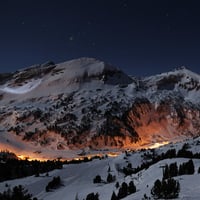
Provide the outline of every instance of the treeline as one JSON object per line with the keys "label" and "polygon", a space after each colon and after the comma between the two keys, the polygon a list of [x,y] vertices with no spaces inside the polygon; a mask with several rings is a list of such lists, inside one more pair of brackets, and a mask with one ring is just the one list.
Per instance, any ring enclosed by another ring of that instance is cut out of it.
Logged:
{"label": "treeline", "polygon": [[63,164],[78,164],[82,163],[89,162],[95,159],[101,159],[99,160],[104,159],[109,157],[106,155],[104,156],[94,156],[89,158],[87,157],[86,156],[79,159],[75,159],[66,161],[63,161]]}
{"label": "treeline", "polygon": [[171,178],[164,180],[163,178],[161,182],[158,178],[154,183],[154,185],[152,189],[151,190],[151,194],[153,195],[154,199],[171,199],[178,198],[180,190],[180,183],[176,180],[172,178]]}
{"label": "treeline", "polygon": [[7,189],[9,190],[2,192],[4,193],[0,193],[0,199],[3,200],[37,200],[37,198],[32,198],[32,195],[28,193],[28,191],[24,189],[21,185],[17,186],[16,186],[12,189]]}
{"label": "treeline", "polygon": [[178,166],[180,167],[178,167],[176,162],[174,163],[169,164],[171,165],[165,165],[163,172],[163,179],[167,179],[173,177],[181,175],[189,175],[194,174],[195,170],[193,161],[191,159],[187,162],[183,163]]}
{"label": "treeline", "polygon": [[99,200],[99,194],[98,193],[94,194],[95,193],[89,193],[86,198],[86,200]]}
{"label": "treeline", "polygon": [[8,160],[0,162],[0,181],[3,181],[13,179],[20,178],[33,175],[38,176],[39,176],[40,173],[46,173],[55,169],[62,169],[63,165],[64,164],[60,161],[40,161],[36,160],[34,161],[22,160],[12,159],[8,159]]}
{"label": "treeline", "polygon": [[96,155],[88,157],[87,157],[85,153],[81,154],[83,153],[77,155],[81,156],[80,157],[78,160],[77,158],[75,159],[64,161],[63,160],[63,164],[78,164],[92,161],[96,159],[103,160],[103,159],[107,159],[108,157],[108,155],[107,154],[100,156]]}
{"label": "treeline", "polygon": [[[161,182],[158,178],[154,183],[154,185],[151,190],[151,193],[155,200],[156,199],[171,199],[178,198],[180,190],[180,185],[179,181],[172,178],[173,177],[180,175],[187,174],[193,174],[194,172],[194,165],[192,160],[188,160],[190,161],[180,164],[179,169],[176,162],[169,165],[165,165],[164,169],[163,170],[163,176]],[[148,199],[145,193],[144,198],[144,199]]]}
{"label": "treeline", "polygon": [[[178,198],[180,190],[180,184],[178,180],[172,178],[181,175],[191,175],[195,173],[195,169],[194,164],[192,159],[189,160],[189,161],[182,163],[178,166],[176,162],[164,166],[163,171],[163,176],[161,182],[158,178],[154,183],[154,185],[152,189],[151,190],[151,194],[153,195],[154,199],[171,199]],[[148,199],[146,195],[144,195],[145,198],[143,199]]]}
{"label": "treeline", "polygon": [[0,153],[0,160],[5,161],[9,159],[17,159],[17,157],[14,153],[7,150],[1,150]]}
{"label": "treeline", "polygon": [[[116,186],[116,189],[118,189],[118,193],[117,194],[114,190],[111,197],[111,200],[119,200],[125,198],[127,196],[132,194],[136,192],[136,187],[133,181],[130,181],[128,185],[125,181],[121,185],[117,182],[115,186]],[[97,193],[92,192],[87,195],[86,200],[99,200],[99,194]],[[78,200],[78,197],[76,197],[76,200]]]}
{"label": "treeline", "polygon": [[119,190],[117,195],[113,190],[113,192],[111,198],[111,200],[119,200],[125,198],[127,196],[132,194],[136,192],[136,187],[133,181],[130,181],[128,185],[126,182],[123,182],[121,186],[119,186]]}
{"label": "treeline", "polygon": [[1,151],[0,156],[0,182],[7,180],[15,179],[33,175],[38,176],[43,173],[46,173],[55,169],[62,169],[64,163],[65,164],[78,164],[86,162],[89,162],[95,159],[103,159],[107,158],[107,155],[101,157],[99,156],[94,156],[90,158],[86,157],[82,158],[84,159],[78,159],[80,160],[75,159],[68,161],[53,160],[43,161],[36,160],[32,161],[26,160],[18,160],[18,159],[14,153]]}
{"label": "treeline", "polygon": [[[152,165],[162,160],[172,158],[185,158],[196,159],[200,159],[200,153],[193,153],[193,152],[188,150],[189,146],[189,144],[185,143],[181,149],[180,149],[177,153],[175,149],[170,149],[166,152],[159,155],[158,156],[155,152],[155,150],[151,150],[153,153],[150,155],[148,155],[148,158],[151,160],[146,162],[141,164],[141,165],[136,168],[132,168],[132,167],[129,162],[126,167],[124,167],[121,171],[127,176],[133,174],[135,174],[144,169],[147,169]],[[146,154],[145,156],[147,156]]]}

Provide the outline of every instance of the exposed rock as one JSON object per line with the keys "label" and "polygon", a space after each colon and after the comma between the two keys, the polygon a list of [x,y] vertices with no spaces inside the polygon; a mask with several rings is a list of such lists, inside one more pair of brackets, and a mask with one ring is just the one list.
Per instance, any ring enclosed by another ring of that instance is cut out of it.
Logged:
{"label": "exposed rock", "polygon": [[135,148],[157,142],[180,140],[186,137],[199,135],[200,131],[200,81],[200,76],[184,68],[179,69],[174,71],[140,79],[130,77],[117,68],[98,60],[91,58],[82,58],[55,65],[52,61],[41,65],[36,65],[18,71],[13,74],[2,75],[0,103],[1,108],[0,113],[0,118],[1,128],[8,132],[7,134],[13,134],[20,138],[25,145],[28,142],[36,148],[49,148],[58,150],[71,149],[81,149],[87,147],[94,149],[109,148]]}

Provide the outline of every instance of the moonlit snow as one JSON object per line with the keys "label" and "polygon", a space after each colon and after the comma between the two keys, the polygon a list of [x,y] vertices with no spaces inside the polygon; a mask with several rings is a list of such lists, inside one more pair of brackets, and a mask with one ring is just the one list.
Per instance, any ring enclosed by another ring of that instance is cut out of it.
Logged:
{"label": "moonlit snow", "polygon": [[39,80],[32,80],[29,82],[21,86],[15,87],[10,87],[6,86],[2,88],[0,88],[1,91],[14,94],[24,94],[29,92],[33,90],[40,85],[41,81],[41,79],[37,79]]}
{"label": "moonlit snow", "polygon": [[[128,183],[133,180],[137,190],[137,192],[122,199],[127,200],[136,200],[143,199],[145,193],[149,197],[151,197],[151,189],[156,179],[162,179],[163,170],[162,166],[176,162],[178,166],[183,163],[188,161],[190,158],[179,158],[165,159],[151,165],[150,167],[130,176],[125,176],[122,172],[117,170],[119,167],[122,168],[128,164],[126,163],[131,163],[134,169],[139,166],[144,162],[144,154],[148,154],[151,150],[147,151],[137,151],[133,153],[130,153],[128,157],[123,153],[117,157],[109,157],[101,160],[97,159],[85,163],[64,165],[64,168],[60,170],[55,170],[50,172],[48,177],[41,173],[39,177],[32,176],[14,180],[5,181],[0,183],[0,192],[1,192],[7,189],[6,185],[12,188],[13,186],[21,184],[36,198],[46,200],[67,200],[65,199],[74,200],[77,195],[79,200],[82,200],[86,198],[87,194],[94,192],[99,194],[99,200],[110,200],[113,190],[118,195],[118,190],[115,186],[118,181],[120,185],[124,182]],[[200,191],[199,189],[200,181],[198,171],[200,164],[199,159],[193,159],[195,167],[195,173],[191,175],[176,176],[174,178],[180,182],[180,190],[179,199],[186,199],[199,200]],[[54,176],[60,176],[63,186],[51,192],[46,192],[45,188],[48,183]],[[102,179],[106,181],[109,166],[110,168],[110,173],[116,176],[116,181],[112,183],[104,183],[94,184],[93,180],[96,175],[100,175]],[[177,151],[183,147],[184,141],[176,144],[169,144],[155,150],[156,154],[161,154],[174,147]],[[187,141],[191,147],[189,150],[193,152],[198,152],[199,147],[194,144],[199,141],[199,137],[194,140],[192,139]]]}

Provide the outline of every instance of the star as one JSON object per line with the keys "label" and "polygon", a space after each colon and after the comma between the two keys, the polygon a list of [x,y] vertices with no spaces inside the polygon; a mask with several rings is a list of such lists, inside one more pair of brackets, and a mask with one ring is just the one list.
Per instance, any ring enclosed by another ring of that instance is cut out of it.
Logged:
{"label": "star", "polygon": [[121,3],[124,8],[127,8],[128,4],[127,4],[126,0],[122,0],[124,1],[121,1]]}
{"label": "star", "polygon": [[69,41],[73,41],[74,40],[74,36],[70,36],[69,39]]}

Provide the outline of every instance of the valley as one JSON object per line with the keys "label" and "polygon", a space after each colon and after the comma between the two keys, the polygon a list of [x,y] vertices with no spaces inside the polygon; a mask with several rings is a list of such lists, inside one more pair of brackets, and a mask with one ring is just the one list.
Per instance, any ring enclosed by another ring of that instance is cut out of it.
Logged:
{"label": "valley", "polygon": [[[33,196],[40,200],[55,199],[59,199],[63,200],[67,198],[72,200],[77,198],[82,200],[85,199],[88,194],[93,193],[98,193],[100,200],[110,200],[113,192],[118,195],[119,190],[116,186],[117,182],[120,186],[124,182],[128,184],[133,181],[137,191],[123,198],[124,200],[134,199],[145,199],[146,196],[150,199],[154,199],[151,191],[154,184],[157,179],[162,179],[163,170],[165,166],[173,163],[177,163],[179,169],[182,163],[185,163],[192,159],[194,166],[194,174],[179,175],[174,177],[180,184],[180,191],[177,199],[198,199],[200,194],[198,189],[199,179],[200,158],[195,157],[199,154],[199,137],[175,144],[170,144],[154,149],[139,150],[122,153],[116,157],[110,157],[110,156],[95,158],[90,161],[81,161],[76,164],[64,164],[63,169],[59,169],[49,172],[47,177],[45,174],[40,174],[38,177],[34,176],[13,180],[4,181],[0,183],[0,192],[6,190],[7,187],[11,188],[17,185],[23,185]],[[62,186],[49,192],[44,191],[48,182],[54,177],[59,177],[62,179]],[[93,183],[94,178],[99,174],[102,180],[100,183]],[[181,152],[184,148],[186,152],[192,152],[194,156],[182,155]],[[113,174],[111,175],[116,178],[110,182],[106,181],[108,174]]]}

